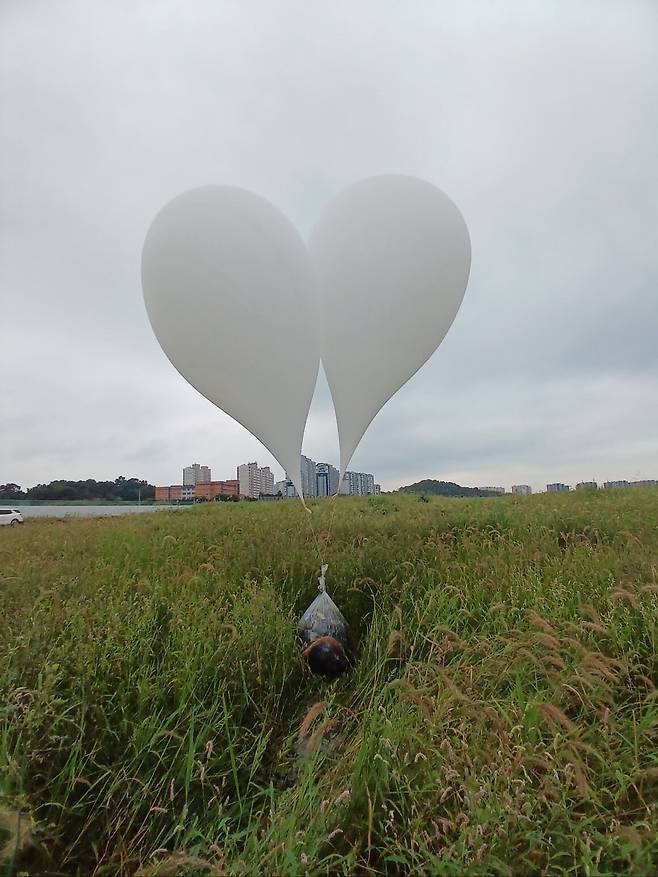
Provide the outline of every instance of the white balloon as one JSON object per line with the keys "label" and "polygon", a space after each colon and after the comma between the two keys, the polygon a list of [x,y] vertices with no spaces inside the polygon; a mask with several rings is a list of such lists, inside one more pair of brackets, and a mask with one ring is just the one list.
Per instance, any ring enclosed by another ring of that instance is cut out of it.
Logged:
{"label": "white balloon", "polygon": [[262,442],[285,469],[301,495],[300,460],[303,433],[317,377],[319,358],[318,324],[311,287],[312,275],[305,245],[287,218],[266,200],[247,191],[229,186],[208,186],[185,192],[168,203],[156,216],[146,236],[142,257],[142,284],[148,316],[159,343],[174,366],[205,397],[236,419]]}
{"label": "white balloon", "polygon": [[467,226],[457,207],[441,190],[422,180],[410,176],[388,175],[367,179],[348,188],[328,207],[314,229],[308,246],[314,267],[321,326],[321,357],[333,398],[339,435],[341,474],[345,472],[355,450],[372,419],[389,398],[423,365],[445,336],[461,305],[470,272],[471,247]]}

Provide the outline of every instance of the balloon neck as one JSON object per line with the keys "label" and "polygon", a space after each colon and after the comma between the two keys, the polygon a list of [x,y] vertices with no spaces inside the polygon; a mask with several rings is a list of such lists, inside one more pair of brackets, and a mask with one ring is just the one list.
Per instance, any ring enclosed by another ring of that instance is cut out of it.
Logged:
{"label": "balloon neck", "polygon": [[325,579],[325,574],[328,568],[328,564],[321,564],[321,573],[318,579],[318,589],[321,593],[325,592],[326,588]]}

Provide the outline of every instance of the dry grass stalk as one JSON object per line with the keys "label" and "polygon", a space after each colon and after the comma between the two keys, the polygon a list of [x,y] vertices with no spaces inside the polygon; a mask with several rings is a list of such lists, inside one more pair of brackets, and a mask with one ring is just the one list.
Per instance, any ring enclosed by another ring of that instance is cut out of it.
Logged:
{"label": "dry grass stalk", "polygon": [[532,663],[535,667],[541,671],[544,671],[544,666],[537,656],[530,651],[526,648],[519,648],[516,654],[517,658],[524,658]]}
{"label": "dry grass stalk", "polygon": [[584,742],[574,738],[571,742],[572,747],[580,751],[597,759],[602,765],[606,760],[605,756],[594,747]]}
{"label": "dry grass stalk", "polygon": [[583,604],[582,609],[583,613],[589,617],[594,623],[599,625],[603,625],[602,619],[596,609],[590,604]]}
{"label": "dry grass stalk", "polygon": [[526,614],[530,622],[535,626],[539,628],[547,634],[554,635],[555,631],[554,627],[537,613],[529,609]]}
{"label": "dry grass stalk", "polygon": [[636,846],[642,846],[642,838],[638,831],[631,826],[621,826],[616,830],[616,834],[628,840]]}
{"label": "dry grass stalk", "polygon": [[310,728],[313,723],[324,711],[326,707],[326,701],[320,701],[311,706],[307,712],[298,730],[298,740],[301,740],[306,737]]}
{"label": "dry grass stalk", "polygon": [[337,719],[333,718],[328,718],[323,721],[311,736],[309,743],[309,747],[311,751],[314,751],[316,747],[320,744],[327,731],[337,725]]}
{"label": "dry grass stalk", "polygon": [[582,767],[576,762],[570,764],[573,780],[576,788],[583,798],[588,798],[590,794],[590,788],[588,784]]}
{"label": "dry grass stalk", "polygon": [[202,872],[210,877],[226,877],[227,872],[217,864],[196,856],[188,855],[182,852],[178,852],[170,855],[155,863],[142,867],[135,873],[135,877],[177,877],[186,869],[191,869]]}
{"label": "dry grass stalk", "polygon": [[576,726],[559,708],[552,704],[546,702],[537,704],[537,708],[540,712],[548,721],[551,725],[555,726],[559,725],[569,732],[576,730]]}
{"label": "dry grass stalk", "polygon": [[533,641],[545,646],[556,651],[560,649],[560,644],[558,640],[553,636],[549,634],[545,633],[538,633],[533,636]]}
{"label": "dry grass stalk", "polygon": [[617,682],[618,678],[617,674],[610,667],[610,661],[605,658],[602,654],[589,652],[584,656],[579,665],[579,669],[581,669],[587,674],[598,674],[610,682]]}
{"label": "dry grass stalk", "polygon": [[439,677],[445,686],[455,699],[459,700],[459,701],[471,703],[470,699],[454,682],[444,670],[440,668],[436,668],[436,672]]}
{"label": "dry grass stalk", "polygon": [[550,664],[554,667],[559,670],[565,669],[566,665],[563,659],[557,654],[553,653],[550,653],[545,656],[544,661]]}
{"label": "dry grass stalk", "polygon": [[609,631],[602,624],[594,622],[583,621],[580,625],[580,628],[587,631],[592,631],[598,633],[603,636],[609,636]]}
{"label": "dry grass stalk", "polygon": [[10,836],[0,850],[0,864],[13,860],[15,856],[32,846],[33,821],[28,814],[0,807],[0,828]]}
{"label": "dry grass stalk", "polygon": [[546,772],[550,771],[552,767],[550,763],[545,759],[541,757],[537,756],[530,756],[526,759],[526,763],[529,767]]}
{"label": "dry grass stalk", "polygon": [[433,717],[434,707],[434,703],[411,685],[406,679],[399,679],[391,681],[389,688],[398,690],[410,701],[417,706],[427,720],[431,721]]}
{"label": "dry grass stalk", "polygon": [[611,601],[620,602],[624,601],[630,604],[634,608],[638,608],[639,602],[636,596],[624,588],[618,588],[609,593],[609,598]]}
{"label": "dry grass stalk", "polygon": [[389,636],[387,644],[387,652],[390,654],[394,652],[399,652],[401,647],[407,642],[404,635],[400,630],[393,630]]}

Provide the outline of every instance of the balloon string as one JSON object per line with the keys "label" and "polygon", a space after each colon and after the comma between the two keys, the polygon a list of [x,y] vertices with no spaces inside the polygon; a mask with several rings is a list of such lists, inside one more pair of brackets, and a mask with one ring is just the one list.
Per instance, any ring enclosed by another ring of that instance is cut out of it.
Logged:
{"label": "balloon string", "polygon": [[308,514],[308,521],[320,562],[320,567],[319,590],[324,592],[325,588],[324,578],[326,570],[329,566],[325,563],[321,545],[313,523],[313,511],[306,504],[302,495],[301,499],[304,509]]}
{"label": "balloon string", "polygon": [[[320,573],[318,590],[325,592],[325,574],[328,568],[328,564],[324,560],[324,554],[320,540],[313,524],[313,511],[305,502],[302,494],[301,499],[304,510],[309,514],[308,521],[320,562]],[[336,510],[338,492],[330,497],[330,501],[332,506],[330,518],[325,541],[328,541],[332,533]]]}

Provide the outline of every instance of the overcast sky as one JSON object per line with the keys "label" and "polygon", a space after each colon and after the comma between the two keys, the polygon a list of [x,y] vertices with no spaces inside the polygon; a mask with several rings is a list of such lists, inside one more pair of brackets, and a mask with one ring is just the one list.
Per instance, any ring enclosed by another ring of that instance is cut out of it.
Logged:
{"label": "overcast sky", "polygon": [[[307,237],[322,209],[347,185],[370,175],[398,172],[423,177],[447,191],[470,225],[473,257],[470,283],[458,318],[436,354],[378,415],[362,441],[350,468],[373,473],[387,490],[428,476],[473,485],[545,484],[549,482],[658,476],[658,2],[622,2],[453,2],[217,2],[3,0],[0,10],[0,351],[0,480],[28,486],[55,478],[138,476],[155,483],[180,483],[181,467],[194,461],[210,465],[216,478],[234,477],[236,464],[253,459],[279,467],[255,439],[186,384],[161,352],[148,323],[140,286],[140,257],[145,232],[159,207],[182,190],[212,182],[246,187],[276,203]],[[320,381],[307,427],[304,451],[316,460],[338,461],[336,429],[326,385]]]}

